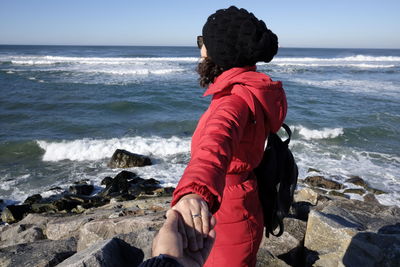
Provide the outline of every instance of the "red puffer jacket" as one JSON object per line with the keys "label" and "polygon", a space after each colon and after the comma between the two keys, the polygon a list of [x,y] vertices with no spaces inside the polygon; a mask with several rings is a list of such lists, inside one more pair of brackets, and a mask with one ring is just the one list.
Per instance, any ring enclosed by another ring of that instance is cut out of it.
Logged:
{"label": "red puffer jacket", "polygon": [[257,185],[255,179],[251,179],[253,170],[260,162],[263,154],[265,142],[269,133],[278,131],[286,115],[287,108],[286,97],[281,82],[274,82],[266,75],[255,71],[257,67],[233,68],[222,73],[209,87],[204,95],[213,95],[209,108],[200,119],[192,138],[191,151],[191,159],[173,195],[172,206],[176,204],[182,196],[191,193],[195,193],[201,196],[207,202],[212,213],[216,213],[217,223],[216,229],[217,239],[207,264],[209,266],[252,266],[262,237],[262,215],[257,193]]}

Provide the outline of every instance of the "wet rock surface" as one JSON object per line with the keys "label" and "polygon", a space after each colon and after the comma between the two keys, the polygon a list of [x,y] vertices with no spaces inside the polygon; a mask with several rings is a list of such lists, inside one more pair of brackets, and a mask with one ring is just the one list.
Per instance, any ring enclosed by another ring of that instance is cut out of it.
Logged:
{"label": "wet rock surface", "polygon": [[123,168],[138,167],[142,167],[148,165],[152,165],[151,159],[149,157],[142,155],[137,154],[124,150],[120,149],[117,149],[114,153],[108,165],[111,168]]}

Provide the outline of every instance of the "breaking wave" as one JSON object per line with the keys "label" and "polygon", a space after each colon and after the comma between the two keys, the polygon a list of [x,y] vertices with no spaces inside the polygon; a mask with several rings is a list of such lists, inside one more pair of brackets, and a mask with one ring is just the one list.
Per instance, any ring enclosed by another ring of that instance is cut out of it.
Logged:
{"label": "breaking wave", "polygon": [[170,137],[172,138],[152,137],[146,138],[137,136],[139,137],[133,137],[106,139],[83,139],[57,142],[37,141],[37,143],[45,152],[43,156],[43,161],[55,161],[68,160],[75,161],[98,160],[106,158],[110,158],[116,149],[124,149],[135,153],[157,157],[163,157],[181,153],[189,153],[190,143],[190,138]]}
{"label": "breaking wave", "polygon": [[316,139],[331,139],[336,138],[344,134],[344,132],[343,128],[324,128],[320,130],[317,130],[309,129],[300,125],[299,126],[295,126],[294,128],[303,138],[307,140]]}

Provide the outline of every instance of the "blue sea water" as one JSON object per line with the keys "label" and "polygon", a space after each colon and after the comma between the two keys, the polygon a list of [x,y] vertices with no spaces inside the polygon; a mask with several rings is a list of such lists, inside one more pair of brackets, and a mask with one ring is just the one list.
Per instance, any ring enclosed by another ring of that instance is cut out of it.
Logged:
{"label": "blue sea water", "polygon": [[[199,117],[207,107],[210,97],[202,97],[203,90],[198,85],[195,69],[199,59],[199,51],[193,47],[13,46],[0,46],[0,199],[23,201],[28,195],[42,192],[54,186],[66,187],[75,180],[88,179],[97,185],[105,176],[118,174],[118,169],[110,169],[105,165],[116,148],[120,148],[151,156],[156,165],[141,168],[131,168],[143,177],[160,179],[164,185],[176,185],[189,159],[190,139]],[[258,71],[268,73],[275,80],[281,80],[287,93],[289,110],[286,122],[295,130],[291,145],[300,168],[300,178],[304,178],[309,168],[321,170],[324,175],[343,182],[351,175],[358,175],[375,187],[389,192],[377,198],[384,204],[400,204],[400,50],[348,49],[314,49],[282,48],[271,63],[257,64]]]}

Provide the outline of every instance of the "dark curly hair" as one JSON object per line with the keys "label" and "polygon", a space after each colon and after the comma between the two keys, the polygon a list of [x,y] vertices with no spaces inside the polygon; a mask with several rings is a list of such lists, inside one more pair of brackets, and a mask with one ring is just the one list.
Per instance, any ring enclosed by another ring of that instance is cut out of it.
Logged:
{"label": "dark curly hair", "polygon": [[206,57],[199,63],[196,70],[200,76],[199,78],[199,82],[200,86],[204,88],[208,87],[211,83],[213,83],[216,77],[217,77],[225,71],[225,69],[217,65],[212,61],[210,57]]}

